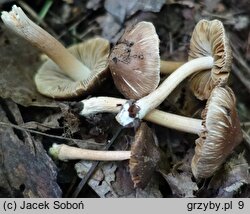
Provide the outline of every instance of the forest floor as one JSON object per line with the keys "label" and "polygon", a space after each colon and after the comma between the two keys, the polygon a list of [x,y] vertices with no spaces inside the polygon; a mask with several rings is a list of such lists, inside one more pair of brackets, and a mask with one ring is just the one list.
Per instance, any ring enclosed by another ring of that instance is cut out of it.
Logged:
{"label": "forest floor", "polygon": [[[28,16],[67,47],[97,36],[107,39],[113,47],[123,34],[126,27],[141,21],[148,21],[153,23],[160,40],[160,59],[178,61],[187,61],[191,35],[197,22],[202,19],[212,20],[217,19],[223,23],[233,52],[233,64],[228,83],[236,95],[236,105],[240,120],[243,134],[243,141],[226,160],[219,170],[210,177],[205,179],[195,179],[191,170],[191,160],[194,154],[196,135],[173,130],[148,122],[158,146],[163,152],[167,162],[165,169],[154,173],[145,188],[135,188],[129,172],[129,161],[104,162],[100,161],[81,161],[77,160],[65,162],[53,159],[47,153],[53,143],[66,144],[77,147],[101,150],[129,150],[134,141],[135,129],[131,128],[121,128],[115,120],[115,114],[107,113],[101,113],[87,117],[80,116],[71,109],[72,103],[91,97],[100,96],[123,97],[116,88],[111,78],[98,90],[86,96],[72,100],[57,100],[46,97],[38,93],[33,79],[34,75],[46,58],[42,53],[25,41],[7,29],[1,20],[0,27],[0,155],[3,164],[0,165],[0,197],[184,197],[250,197],[250,180],[249,176],[250,150],[250,5],[248,0],[237,1],[233,0],[196,1],[160,0],[155,1],[149,0],[90,0],[86,1],[74,0],[9,1],[5,0],[0,0],[0,10],[10,11],[13,4],[20,6]],[[195,118],[201,118],[201,112],[205,105],[205,101],[200,101],[194,97],[189,89],[189,80],[181,83],[159,107],[161,110]],[[162,82],[166,77],[162,74],[161,78]]]}

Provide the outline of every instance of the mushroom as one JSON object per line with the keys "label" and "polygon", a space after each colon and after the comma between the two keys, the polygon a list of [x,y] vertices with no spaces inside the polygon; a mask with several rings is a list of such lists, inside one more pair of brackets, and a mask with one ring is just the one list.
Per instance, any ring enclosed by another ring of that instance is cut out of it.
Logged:
{"label": "mushroom", "polygon": [[118,90],[123,94],[125,98],[132,99],[138,99],[146,95],[155,90],[159,83],[160,79],[160,72],[163,74],[167,74],[171,73],[183,64],[185,62],[180,62],[168,61],[160,60],[159,51],[159,39],[154,26],[151,22],[142,21],[132,26],[128,27],[123,35],[112,49],[109,58],[109,66],[115,84]]}
{"label": "mushroom", "polygon": [[[181,131],[185,131],[185,132],[197,134],[202,130],[202,124],[200,119],[191,118],[165,112],[160,110],[154,109],[146,115],[143,119],[150,122],[163,126]],[[80,115],[85,117],[99,113],[118,113],[123,105],[128,101],[125,99],[109,97],[91,97],[91,98],[83,100],[79,102],[72,104],[71,107],[73,111],[80,114]]]}
{"label": "mushroom", "polygon": [[236,100],[233,92],[228,86],[224,87],[216,86],[212,91],[205,108],[202,113],[202,117],[203,121],[202,124],[204,128],[199,137],[196,141],[195,154],[192,160],[191,168],[193,173],[196,178],[205,178],[210,176],[218,169],[228,156],[228,155],[232,153],[235,147],[241,142],[243,137],[241,129],[240,124],[235,105]]}
{"label": "mushroom", "polygon": [[115,84],[117,88],[126,98],[133,99],[137,99],[142,97],[148,94],[154,90],[158,86],[160,79],[160,67],[159,44],[159,39],[154,27],[152,23],[143,21],[138,23],[135,25],[126,29],[124,34],[113,48],[109,57],[109,67]]}
{"label": "mushroom", "polygon": [[107,59],[109,52],[109,42],[102,38],[96,38],[87,40],[82,43],[74,45],[68,48],[68,51],[71,53],[91,70],[91,75],[85,79],[83,71],[82,77],[77,80],[73,80],[63,74],[61,69],[51,60],[46,61],[39,69],[35,76],[35,81],[38,91],[42,94],[51,97],[59,99],[60,98],[71,98],[85,95],[91,92],[97,88],[105,81],[109,74],[108,68]]}
{"label": "mushroom", "polygon": [[[192,163],[192,169],[193,173],[196,178],[203,178],[211,176],[220,166],[237,145],[242,141],[242,133],[239,120],[236,109],[236,100],[233,91],[227,86],[216,86],[212,91],[202,115],[202,120],[184,117],[172,114],[157,110],[156,109],[147,114],[144,119],[167,127],[191,133],[195,133],[199,135],[199,137],[196,141],[196,148]],[[122,104],[127,102],[126,100],[106,97],[102,98],[91,98],[88,100],[81,101],[82,105],[78,105],[80,114],[86,116],[89,114],[100,112],[111,112],[113,113],[118,112]],[[93,110],[89,107],[90,104]]]}
{"label": "mushroom", "polygon": [[[219,52],[219,48],[214,47],[215,44],[208,42],[204,44],[209,48],[218,50],[218,53],[214,52],[210,55],[208,55],[196,58],[189,61],[180,67],[167,78],[163,82],[159,87],[148,95],[142,98],[131,104],[125,104],[121,110],[116,117],[116,119],[121,125],[125,126],[129,124],[133,124],[136,119],[141,119],[148,113],[162,103],[167,96],[174,90],[179,83],[187,77],[199,71],[208,70],[206,69],[211,69],[216,66],[219,67],[218,62],[223,61],[224,56],[222,52]],[[224,81],[218,78],[216,84],[219,84],[221,80],[223,85]],[[222,73],[225,72],[223,66],[221,69]],[[216,44],[217,47],[224,44]],[[129,113],[133,110],[133,114]],[[214,33],[217,32],[215,28]],[[215,69],[211,70],[214,71]]]}
{"label": "mushroom", "polygon": [[39,70],[38,73],[35,77],[35,82],[40,93],[53,98],[64,98],[75,97],[83,94],[90,90],[98,79],[102,81],[101,79],[105,74],[108,69],[107,59],[109,54],[109,43],[106,39],[97,38],[93,40],[90,40],[85,43],[73,46],[71,48],[67,49],[58,41],[52,36],[28,18],[22,10],[21,8],[14,5],[9,13],[3,10],[1,17],[6,26],[18,35],[22,37],[47,55],[52,60],[48,60]]}
{"label": "mushroom", "polygon": [[190,85],[192,90],[197,98],[201,100],[207,99],[210,95],[211,91],[218,83],[222,84],[226,84],[228,79],[232,64],[232,51],[222,23],[218,20],[207,21],[203,19],[197,23],[193,32],[190,43],[189,60],[195,59],[200,57],[209,56],[213,56],[214,60],[214,64],[211,70],[207,70],[201,71],[196,73],[191,76]]}
{"label": "mushroom", "polygon": [[143,188],[147,185],[156,169],[161,158],[165,158],[164,155],[156,145],[151,129],[145,124],[147,123],[142,123],[136,132],[134,141],[131,147],[131,151],[100,151],[85,149],[78,148],[62,144],[61,145],[55,144],[49,149],[49,152],[53,157],[63,161],[68,160],[82,159],[87,160],[112,161],[119,161],[129,159],[129,164],[131,177],[135,187]]}

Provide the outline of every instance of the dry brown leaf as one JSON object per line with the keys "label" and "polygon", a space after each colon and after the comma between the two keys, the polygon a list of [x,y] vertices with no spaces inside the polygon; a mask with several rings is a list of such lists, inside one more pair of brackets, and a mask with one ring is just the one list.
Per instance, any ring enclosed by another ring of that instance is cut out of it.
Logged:
{"label": "dry brown leaf", "polygon": [[159,183],[158,183],[156,178],[153,178],[149,183],[145,189],[138,189],[137,187],[136,192],[136,193],[135,197],[138,198],[161,198],[163,197],[159,189]]}
{"label": "dry brown leaf", "polygon": [[12,33],[8,30],[0,23],[0,50],[1,48],[0,57],[0,96],[3,98],[10,98],[17,103],[26,106],[38,106],[57,107],[57,102],[51,99],[45,97],[41,95],[37,92],[36,87],[33,80],[34,75],[41,63],[39,59],[40,54],[32,47],[25,41]]}
{"label": "dry brown leaf", "polygon": [[212,189],[214,193],[215,192],[218,192],[217,197],[232,197],[239,192],[242,186],[246,184],[250,184],[249,167],[249,165],[244,157],[243,153],[240,154],[236,154],[230,158],[212,179],[209,185],[208,189]]}
{"label": "dry brown leaf", "polygon": [[183,172],[179,173],[175,173],[174,175],[171,173],[167,174],[163,174],[164,177],[170,186],[171,189],[173,194],[177,197],[195,197],[194,194],[194,192],[198,190],[198,187],[196,183],[191,180],[192,174],[187,172]]}
{"label": "dry brown leaf", "polygon": [[[3,197],[61,197],[62,195],[60,188],[56,182],[56,168],[52,160],[48,156],[41,143],[34,139],[26,142],[21,133],[4,126],[0,126],[0,140],[1,144],[0,151],[1,162],[0,171],[0,187],[1,191],[0,196]],[[0,121],[7,123],[10,123],[6,115],[1,106],[0,107]]]}

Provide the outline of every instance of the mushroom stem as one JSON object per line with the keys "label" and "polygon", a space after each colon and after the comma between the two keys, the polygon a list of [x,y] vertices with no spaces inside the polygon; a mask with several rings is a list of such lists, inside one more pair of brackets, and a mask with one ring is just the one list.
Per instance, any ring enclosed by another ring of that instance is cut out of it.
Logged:
{"label": "mushroom stem", "polygon": [[195,134],[199,134],[202,130],[203,129],[202,124],[202,120],[200,119],[191,118],[174,114],[173,114],[159,110],[154,109],[145,116],[144,119],[151,122],[162,126],[180,131],[183,131],[189,133]]}
{"label": "mushroom stem", "polygon": [[84,79],[90,77],[91,73],[90,69],[83,64],[77,59],[57,40],[51,35],[40,27],[27,17],[21,8],[14,5],[10,12],[3,11],[1,17],[6,26],[13,31],[18,35],[28,41],[34,46],[36,47],[44,53],[51,59],[61,68],[64,73],[75,81],[82,80],[84,75]]}
{"label": "mushroom stem", "polygon": [[163,74],[171,74],[173,72],[185,63],[186,62],[178,61],[167,61],[161,60],[160,63],[160,73]]}
{"label": "mushroom stem", "polygon": [[[192,74],[198,71],[209,69],[211,69],[213,65],[213,57],[208,56],[206,57],[202,57],[189,61],[180,67],[174,72],[165,79],[161,85],[154,91],[148,95],[140,99],[131,105],[123,105],[121,110],[116,117],[116,119],[121,125],[125,126],[133,123],[136,118],[141,119],[145,117],[145,115],[162,103],[171,92],[175,89],[177,85],[187,77]],[[135,111],[131,115],[131,108]]]}
{"label": "mushroom stem", "polygon": [[[201,119],[197,119],[181,116],[174,114],[168,113],[160,110],[154,109],[146,115],[143,119],[165,127],[171,128],[177,130],[195,134],[199,134],[202,130],[202,121]],[[84,100],[81,101],[83,108],[80,112],[79,114],[83,116],[88,116],[92,114],[96,114],[101,112],[112,113],[118,113],[123,105],[127,102],[127,100],[118,98],[106,97],[95,97]]]}
{"label": "mushroom stem", "polygon": [[123,160],[130,159],[131,152],[129,151],[102,151],[85,149],[69,146],[65,144],[61,144],[59,145],[54,143],[50,149],[49,148],[49,152],[54,158],[65,161],[67,160],[71,160],[82,159],[86,160],[107,161],[119,161]]}

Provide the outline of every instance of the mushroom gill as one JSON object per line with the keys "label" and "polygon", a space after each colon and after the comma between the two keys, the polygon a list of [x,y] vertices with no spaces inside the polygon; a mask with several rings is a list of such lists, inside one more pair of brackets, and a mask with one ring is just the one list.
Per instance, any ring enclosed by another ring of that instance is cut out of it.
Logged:
{"label": "mushroom gill", "polygon": [[67,76],[60,68],[60,67],[51,60],[47,60],[40,68],[35,76],[35,81],[37,88],[40,93],[49,97],[60,99],[65,99],[72,98],[85,95],[85,94],[90,92],[96,88],[98,88],[108,75],[108,57],[110,48],[108,40],[101,38],[93,38],[86,41],[82,43],[74,45],[68,48],[69,52],[90,69],[91,73],[89,77],[85,78],[83,72],[82,76],[79,76],[79,80],[76,81]]}
{"label": "mushroom gill", "polygon": [[214,60],[214,64],[211,70],[206,70],[198,72],[193,75],[190,80],[191,81],[190,86],[196,97],[201,100],[208,99],[213,88],[220,83],[221,85],[226,84],[229,74],[231,70],[232,60],[232,51],[227,37],[225,31],[223,24],[218,20],[214,20],[210,21],[206,20],[200,20],[195,27],[192,36],[190,43],[189,60],[201,57],[208,56],[212,56]]}
{"label": "mushroom gill", "polygon": [[225,160],[232,152],[235,147],[242,141],[242,135],[239,118],[237,113],[235,104],[236,100],[233,91],[228,87],[216,86],[213,90],[207,102],[206,108],[203,110],[202,115],[203,122],[202,124],[204,128],[199,137],[196,141],[195,154],[192,160],[192,169],[193,173],[196,178],[205,178],[211,176],[221,165]]}

